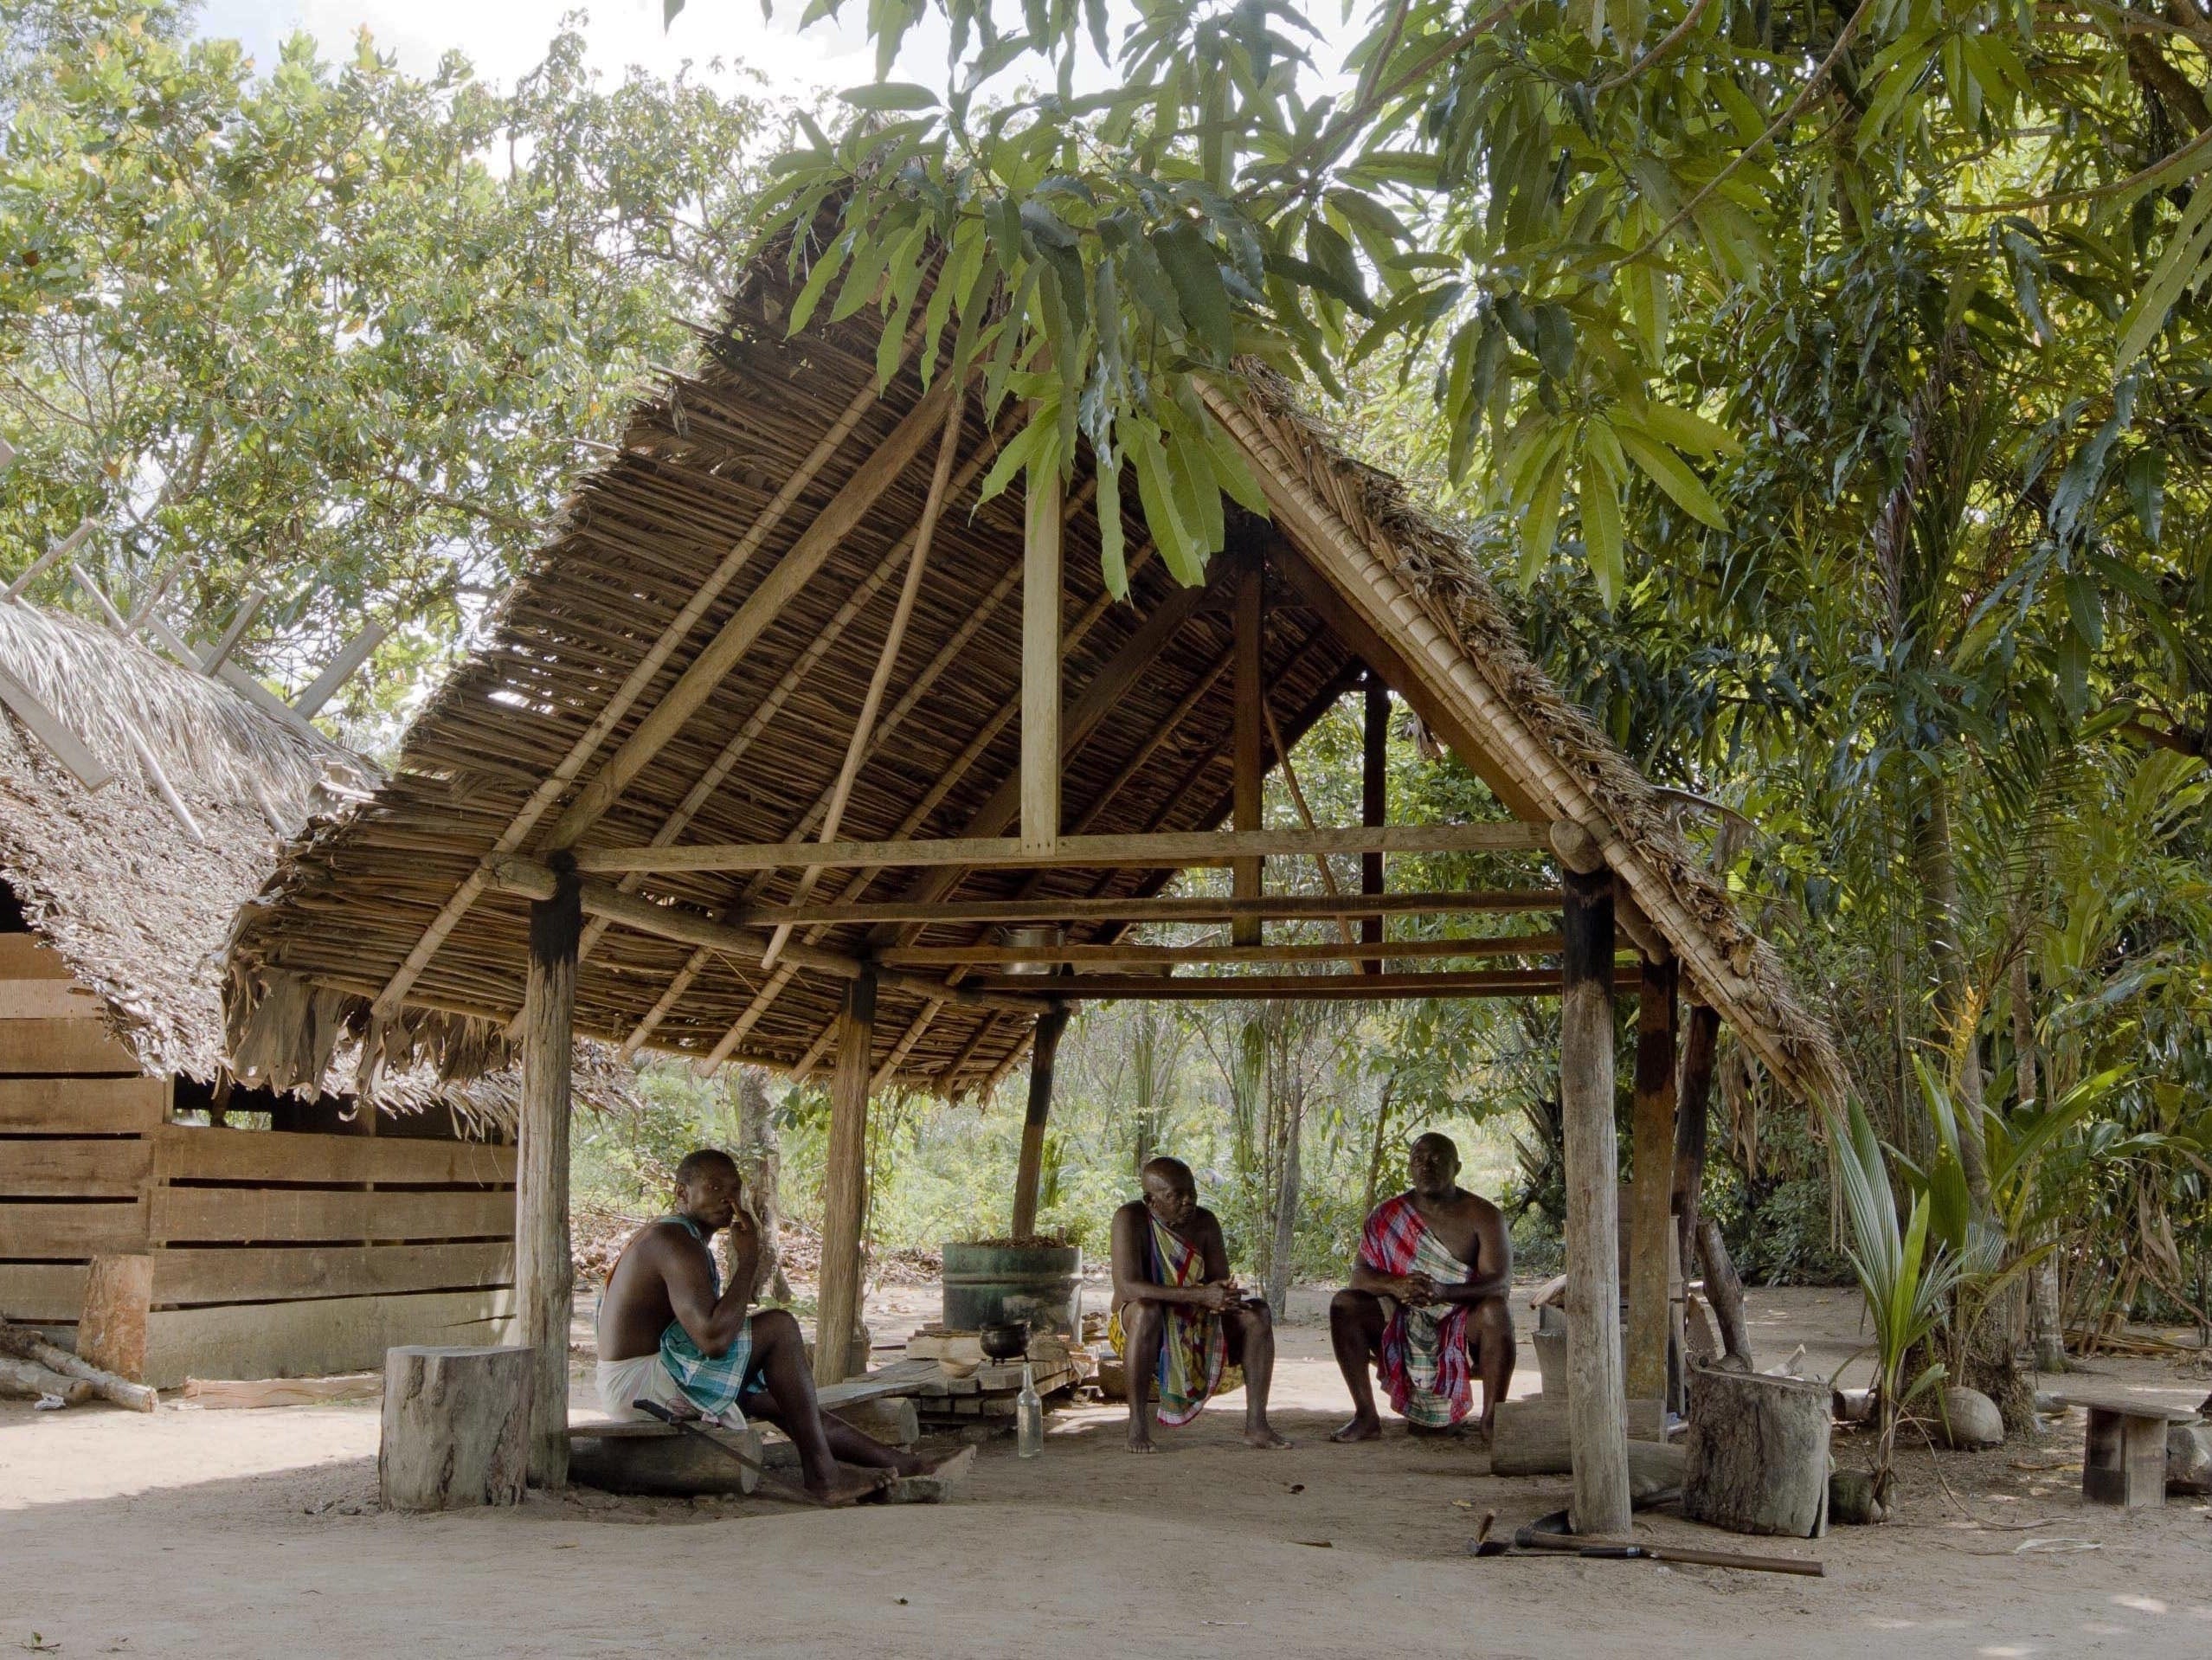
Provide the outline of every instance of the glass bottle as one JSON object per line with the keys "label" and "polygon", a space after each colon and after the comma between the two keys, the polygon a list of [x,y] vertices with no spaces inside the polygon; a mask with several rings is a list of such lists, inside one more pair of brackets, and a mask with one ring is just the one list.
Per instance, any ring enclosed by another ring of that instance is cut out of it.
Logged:
{"label": "glass bottle", "polygon": [[1034,1457],[1041,1454],[1044,1433],[1042,1402],[1033,1386],[1033,1366],[1026,1361],[1021,1389],[1017,1398],[1018,1456],[1024,1458]]}

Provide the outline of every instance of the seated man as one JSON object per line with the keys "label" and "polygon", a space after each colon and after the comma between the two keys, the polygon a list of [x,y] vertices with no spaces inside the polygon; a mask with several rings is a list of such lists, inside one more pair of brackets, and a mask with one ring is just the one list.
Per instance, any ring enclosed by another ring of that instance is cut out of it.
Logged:
{"label": "seated man", "polygon": [[[849,1502],[897,1477],[927,1473],[931,1464],[890,1447],[820,1411],[799,1324],[785,1309],[745,1310],[760,1250],[756,1223],[740,1206],[741,1174],[726,1152],[704,1148],[689,1155],[678,1168],[676,1212],[643,1228],[627,1245],[608,1279],[599,1309],[597,1388],[603,1407],[616,1419],[641,1419],[632,1402],[647,1399],[683,1416],[715,1415],[726,1424],[742,1422],[737,1408],[770,1423],[788,1435],[798,1449],[807,1491],[830,1502]],[[730,1228],[735,1251],[732,1284],[723,1292],[709,1242],[717,1229]]]}
{"label": "seated man", "polygon": [[1355,1405],[1354,1418],[1331,1438],[1340,1443],[1377,1438],[1381,1432],[1367,1369],[1372,1362],[1396,1409],[1414,1430],[1447,1429],[1464,1419],[1472,1406],[1471,1361],[1484,1387],[1481,1431],[1487,1440],[1512,1374],[1516,1352],[1506,1298],[1510,1284],[1510,1248],[1504,1216],[1492,1203],[1456,1186],[1459,1156],[1450,1137],[1430,1132],[1413,1142],[1409,1156],[1411,1190],[1380,1204],[1367,1219],[1349,1285],[1332,1300],[1332,1347]]}
{"label": "seated man", "polygon": [[1255,1448],[1282,1448],[1291,1444],[1268,1424],[1266,1412],[1274,1354],[1271,1317],[1265,1302],[1243,1295],[1230,1275],[1222,1228],[1212,1213],[1198,1206],[1193,1173],[1181,1161],[1165,1157],[1152,1159],[1142,1170],[1143,1200],[1128,1202],[1115,1213],[1111,1229],[1114,1309],[1112,1335],[1124,1358],[1129,1401],[1129,1444],[1131,1451],[1152,1453],[1153,1385],[1158,1385],[1158,1421],[1172,1428],[1191,1421],[1212,1395],[1238,1387],[1238,1367],[1247,1397],[1244,1438]]}

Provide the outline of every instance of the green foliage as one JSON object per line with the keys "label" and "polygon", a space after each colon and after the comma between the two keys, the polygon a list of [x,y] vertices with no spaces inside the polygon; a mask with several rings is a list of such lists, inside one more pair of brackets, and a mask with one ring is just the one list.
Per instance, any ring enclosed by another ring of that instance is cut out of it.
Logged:
{"label": "green foliage", "polygon": [[[241,648],[246,662],[281,679],[302,680],[369,617],[399,629],[349,694],[359,718],[395,711],[520,569],[593,444],[618,436],[629,386],[653,364],[686,350],[685,318],[703,316],[726,279],[756,183],[747,160],[771,112],[764,100],[638,76],[605,87],[584,68],[582,37],[567,31],[510,93],[480,83],[456,55],[426,80],[402,74],[366,42],[334,63],[300,35],[258,69],[232,41],[190,39],[174,0],[62,0],[8,8],[5,159],[0,165],[0,430],[20,454],[0,497],[0,569],[12,574],[86,516],[97,528],[79,555],[126,613],[170,578],[164,608],[214,633],[250,589],[269,595]],[[64,576],[48,579],[39,597],[74,603]]]}

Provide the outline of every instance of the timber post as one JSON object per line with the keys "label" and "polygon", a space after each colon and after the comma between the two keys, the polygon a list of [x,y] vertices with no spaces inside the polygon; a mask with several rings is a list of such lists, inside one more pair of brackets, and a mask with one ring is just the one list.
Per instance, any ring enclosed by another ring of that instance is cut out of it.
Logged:
{"label": "timber post", "polygon": [[1591,839],[1578,827],[1566,824],[1553,832],[1564,877],[1561,1100],[1566,1170],[1568,1350],[1573,1387],[1569,1399],[1573,1483],[1569,1521],[1578,1535],[1627,1535],[1631,1519],[1623,1364],[1619,1332],[1617,1148],[1615,1128],[1612,964],[1616,936],[1612,878]]}
{"label": "timber post", "polygon": [[1027,479],[1022,588],[1022,651],[1019,724],[1019,803],[1020,841],[1025,850],[1049,853],[1059,840],[1063,748],[1061,608],[1063,592],[1063,487],[1058,472],[1032,467]]}
{"label": "timber post", "polygon": [[1707,1155],[1710,1100],[1720,1020],[1717,1011],[1706,1003],[1693,1001],[1688,1009],[1680,1066],[1675,1136],[1673,1205],[1682,1271],[1687,1277],[1697,1256],[1697,1231],[1702,1180]]}
{"label": "timber post", "polygon": [[556,854],[554,893],[530,907],[528,968],[521,1038],[522,1071],[516,1200],[516,1288],[523,1344],[532,1352],[533,1393],[529,1438],[528,1478],[539,1487],[564,1487],[568,1475],[568,1356],[573,1284],[569,1225],[569,1148],[576,968],[582,925],[581,885],[569,859]]}
{"label": "timber post", "polygon": [[1035,1234],[1045,1134],[1051,1102],[1054,1067],[1058,1045],[1070,1018],[1070,1008],[1062,1003],[1038,1017],[1032,1046],[1031,1078],[1015,1185],[1009,1237],[1016,1240],[1026,1240]]}
{"label": "timber post", "polygon": [[[1382,679],[1371,669],[1366,673],[1364,689],[1362,773],[1362,826],[1379,828],[1387,821],[1386,756],[1390,692]],[[1379,895],[1384,890],[1384,868],[1381,853],[1361,854],[1361,894]],[[1384,938],[1384,918],[1379,914],[1361,918],[1360,936],[1363,944],[1379,944]],[[1379,975],[1385,968],[1379,957],[1363,965],[1363,973]]]}
{"label": "timber post", "polygon": [[[1261,830],[1264,805],[1263,702],[1268,692],[1263,679],[1263,642],[1264,615],[1264,565],[1257,546],[1238,549],[1233,616],[1232,814],[1234,828],[1243,833]],[[1263,859],[1240,857],[1232,862],[1232,892],[1237,899],[1257,900],[1263,891]],[[1257,917],[1239,917],[1231,923],[1232,943],[1255,946],[1262,943],[1262,926]]]}
{"label": "timber post", "polygon": [[1677,963],[1645,958],[1642,962],[1634,1084],[1633,1148],[1634,1169],[1630,1219],[1626,1392],[1631,1399],[1669,1397],[1668,1354],[1674,1278],[1669,1248],[1674,1179],[1676,1100],[1675,1071]]}
{"label": "timber post", "polygon": [[[865,1142],[877,987],[874,971],[867,969],[847,984],[837,1065],[832,1088],[832,1111],[826,1162],[823,1231],[813,1373],[818,1385],[842,1382],[852,1372],[851,1338],[858,1311],[861,1271],[861,1234],[865,1206]],[[858,1357],[865,1370],[866,1355]]]}

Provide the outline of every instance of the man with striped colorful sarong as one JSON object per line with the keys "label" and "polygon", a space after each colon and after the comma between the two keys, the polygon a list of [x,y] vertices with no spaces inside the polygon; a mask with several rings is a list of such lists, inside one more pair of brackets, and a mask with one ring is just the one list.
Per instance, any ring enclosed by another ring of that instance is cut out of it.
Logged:
{"label": "man with striped colorful sarong", "polygon": [[1349,1286],[1337,1294],[1331,1306],[1331,1343],[1356,1407],[1353,1419],[1331,1438],[1340,1443],[1378,1438],[1381,1429],[1368,1370],[1372,1365],[1396,1410],[1415,1432],[1449,1430],[1468,1417],[1476,1375],[1484,1386],[1480,1431],[1489,1439],[1497,1404],[1508,1388],[1516,1354],[1507,1300],[1512,1258],[1504,1216],[1492,1203],[1456,1186],[1459,1156],[1450,1137],[1431,1132],[1413,1142],[1409,1155],[1410,1190],[1379,1205],[1367,1219]]}
{"label": "man with striped colorful sarong", "polygon": [[1212,1396],[1243,1385],[1247,1393],[1244,1439],[1255,1448],[1273,1449],[1291,1444],[1269,1425],[1266,1411],[1275,1352],[1270,1313],[1265,1302],[1239,1290],[1230,1271],[1223,1232],[1217,1217],[1197,1203],[1193,1174],[1180,1160],[1156,1157],[1142,1168],[1144,1198],[1122,1206],[1113,1219],[1111,1232],[1115,1305],[1109,1334],[1123,1357],[1129,1402],[1129,1445],[1132,1452],[1154,1452],[1154,1390],[1158,1423],[1173,1428],[1192,1421]]}
{"label": "man with striped colorful sarong", "polygon": [[[897,1477],[929,1474],[932,1463],[903,1453],[820,1411],[800,1326],[786,1309],[746,1309],[757,1275],[759,1243],[756,1224],[741,1205],[741,1176],[732,1158],[718,1149],[701,1149],[687,1156],[677,1168],[677,1211],[644,1227],[627,1245],[608,1279],[599,1308],[597,1386],[603,1407],[617,1419],[642,1419],[633,1402],[648,1399],[682,1416],[715,1416],[727,1424],[747,1413],[782,1429],[797,1447],[806,1489],[827,1503],[852,1502]],[[732,1283],[723,1290],[710,1245],[712,1234],[726,1227],[732,1232]]]}

